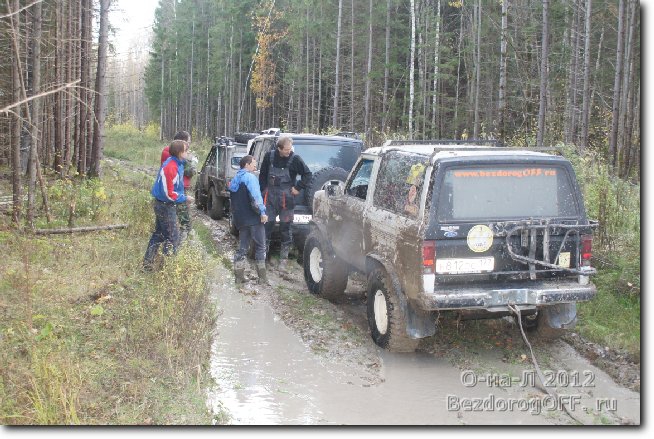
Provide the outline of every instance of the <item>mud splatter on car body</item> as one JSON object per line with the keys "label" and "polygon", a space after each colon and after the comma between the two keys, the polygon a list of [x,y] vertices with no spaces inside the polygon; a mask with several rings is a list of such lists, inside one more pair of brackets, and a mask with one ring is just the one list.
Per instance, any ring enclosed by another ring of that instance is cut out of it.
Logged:
{"label": "mud splatter on car body", "polygon": [[337,297],[345,287],[348,271],[355,270],[368,276],[368,318],[373,338],[382,347],[411,349],[417,339],[435,334],[435,321],[440,312],[455,312],[462,318],[502,317],[511,314],[509,306],[518,306],[527,326],[539,330],[542,334],[557,335],[576,322],[576,302],[591,299],[597,291],[588,278],[596,271],[590,266],[592,231],[597,224],[587,219],[580,190],[570,163],[562,157],[533,150],[431,141],[427,142],[397,142],[363,152],[345,183],[329,187],[315,194],[311,238],[305,246],[305,278],[311,292],[330,298]]}

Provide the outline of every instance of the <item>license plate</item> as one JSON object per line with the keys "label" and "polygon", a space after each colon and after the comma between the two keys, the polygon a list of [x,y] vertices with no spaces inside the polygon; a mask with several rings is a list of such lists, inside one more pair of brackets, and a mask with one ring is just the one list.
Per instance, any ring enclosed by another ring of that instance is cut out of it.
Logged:
{"label": "license plate", "polygon": [[437,259],[436,262],[436,273],[441,274],[456,274],[479,273],[492,271],[494,268],[494,257],[482,257],[480,258],[459,258]]}
{"label": "license plate", "polygon": [[294,215],[294,219],[293,221],[294,223],[305,224],[309,223],[312,218],[312,215],[302,214],[303,215],[297,214]]}

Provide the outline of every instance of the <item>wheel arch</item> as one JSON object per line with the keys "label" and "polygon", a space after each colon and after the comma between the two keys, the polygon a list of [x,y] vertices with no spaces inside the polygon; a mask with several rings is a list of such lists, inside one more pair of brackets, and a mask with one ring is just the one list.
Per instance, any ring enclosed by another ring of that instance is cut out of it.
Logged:
{"label": "wheel arch", "polygon": [[391,285],[397,295],[401,311],[404,315],[407,326],[406,330],[408,335],[413,338],[423,338],[433,336],[436,332],[436,323],[434,314],[429,312],[418,309],[408,301],[407,297],[402,288],[399,277],[391,264],[381,256],[374,254],[368,254],[366,257],[366,277],[375,269],[379,267],[386,272],[391,281]]}

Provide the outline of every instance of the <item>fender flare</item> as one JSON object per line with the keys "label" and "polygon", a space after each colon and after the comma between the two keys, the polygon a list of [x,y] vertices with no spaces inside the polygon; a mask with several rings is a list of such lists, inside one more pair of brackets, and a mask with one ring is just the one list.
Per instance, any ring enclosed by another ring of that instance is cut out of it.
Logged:
{"label": "fender flare", "polygon": [[405,317],[407,324],[407,334],[413,338],[423,338],[433,336],[436,332],[436,327],[435,314],[417,309],[408,300],[401,286],[399,278],[392,265],[381,256],[374,254],[368,254],[366,257],[366,275],[370,274],[376,265],[381,266],[389,276],[393,288],[398,298],[401,309]]}

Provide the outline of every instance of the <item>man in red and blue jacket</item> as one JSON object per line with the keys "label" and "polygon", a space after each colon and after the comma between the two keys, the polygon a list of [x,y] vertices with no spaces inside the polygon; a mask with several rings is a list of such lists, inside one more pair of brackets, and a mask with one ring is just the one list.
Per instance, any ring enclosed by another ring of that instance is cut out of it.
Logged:
{"label": "man in red and blue jacket", "polygon": [[155,228],[148,245],[144,258],[143,265],[146,270],[152,270],[154,259],[160,245],[163,244],[163,251],[166,256],[175,253],[179,244],[179,231],[177,223],[177,205],[186,202],[183,180],[184,164],[187,154],[187,143],[181,140],[176,140],[171,143],[169,150],[171,155],[161,166],[151,192],[154,198]]}
{"label": "man in red and blue jacket", "polygon": [[[191,217],[190,213],[191,207],[190,205],[191,199],[188,197],[186,203],[181,203],[177,204],[177,216],[180,228],[180,243],[186,239],[192,230]],[[189,148],[188,156],[184,163],[184,189],[186,194],[189,194],[191,190],[191,178],[196,174],[197,158],[193,155]],[[173,140],[181,140],[186,141],[190,148],[191,138],[190,133],[186,131],[180,131],[175,134]],[[170,157],[168,145],[162,150],[161,159],[161,165]]]}

